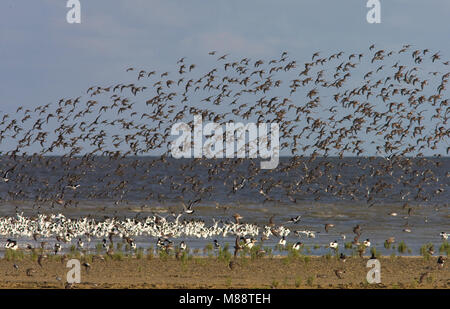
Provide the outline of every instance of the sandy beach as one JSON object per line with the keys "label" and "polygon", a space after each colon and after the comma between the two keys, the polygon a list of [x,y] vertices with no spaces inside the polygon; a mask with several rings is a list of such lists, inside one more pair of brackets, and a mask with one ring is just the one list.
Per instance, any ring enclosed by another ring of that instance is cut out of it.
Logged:
{"label": "sandy beach", "polygon": [[160,257],[154,256],[113,258],[106,256],[102,257],[92,256],[79,258],[81,263],[88,262],[90,267],[81,266],[81,282],[77,284],[66,284],[66,274],[70,269],[65,267],[68,259],[60,256],[49,256],[41,261],[42,267],[38,263],[36,257],[26,256],[18,260],[0,259],[0,288],[80,288],[84,289],[97,288],[143,288],[155,289],[166,288],[170,289],[185,288],[193,289],[200,288],[244,288],[248,289],[265,288],[307,288],[415,288],[450,288],[450,271],[447,265],[440,269],[437,264],[437,256],[426,259],[422,257],[380,257],[381,269],[381,284],[367,284],[366,275],[369,270],[366,266],[368,258],[350,257],[344,262],[335,257],[321,257],[315,256],[247,258],[237,257],[230,266],[230,260],[213,257],[191,257],[180,259],[166,256]]}

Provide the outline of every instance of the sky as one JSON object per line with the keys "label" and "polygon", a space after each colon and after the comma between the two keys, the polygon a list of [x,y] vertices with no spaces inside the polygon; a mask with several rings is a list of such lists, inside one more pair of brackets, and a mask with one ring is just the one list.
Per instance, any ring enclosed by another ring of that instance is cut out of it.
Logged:
{"label": "sky", "polygon": [[35,107],[57,101],[62,97],[75,97],[84,93],[89,86],[109,84],[127,79],[125,68],[132,66],[155,68],[171,67],[183,55],[200,63],[210,50],[252,57],[274,57],[286,50],[299,61],[309,61],[314,51],[365,50],[373,43],[383,48],[398,48],[406,44],[441,52],[447,60],[450,53],[449,29],[450,0],[381,0],[381,24],[369,24],[366,20],[367,11],[366,0],[307,0],[237,0],[218,1],[182,0],[81,0],[81,24],[69,24],[66,20],[67,11],[66,0],[1,0],[0,8],[0,111],[13,114],[18,106]]}

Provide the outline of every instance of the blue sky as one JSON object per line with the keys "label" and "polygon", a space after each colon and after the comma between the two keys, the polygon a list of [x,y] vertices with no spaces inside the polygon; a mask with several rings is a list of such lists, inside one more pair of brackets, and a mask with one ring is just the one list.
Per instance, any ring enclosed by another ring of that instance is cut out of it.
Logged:
{"label": "blue sky", "polygon": [[170,66],[181,56],[193,57],[197,62],[210,50],[253,56],[276,56],[283,50],[287,50],[298,59],[309,59],[311,53],[316,50],[365,49],[374,41],[387,47],[407,43],[434,50],[450,51],[449,29],[450,0],[382,0],[382,24],[367,24],[366,19],[366,0],[330,1],[286,1],[248,0],[244,1],[154,0],[82,0],[82,24],[67,24],[65,0],[1,0],[0,5],[0,105],[3,111],[12,111],[17,105],[36,106],[52,102],[63,96],[77,95],[93,83],[107,84],[113,79],[121,80],[125,78],[124,68],[132,65],[161,67]]}
{"label": "blue sky", "polygon": [[13,114],[19,105],[34,107],[56,101],[62,97],[75,97],[81,95],[90,85],[106,85],[129,79],[124,70],[130,66],[161,69],[173,67],[178,59],[184,56],[199,64],[210,50],[242,56],[257,57],[274,57],[286,50],[300,63],[310,60],[312,52],[346,50],[351,51],[366,50],[370,44],[375,43],[381,48],[399,48],[403,44],[412,44],[418,48],[428,48],[433,51],[441,51],[443,58],[448,59],[450,48],[450,0],[382,0],[381,24],[368,24],[366,20],[367,9],[365,0],[349,0],[345,1],[327,0],[319,1],[281,0],[277,1],[257,0],[202,1],[198,0],[81,0],[82,10],[82,24],[67,24],[66,19],[66,0],[1,0],[0,8],[0,111]]}

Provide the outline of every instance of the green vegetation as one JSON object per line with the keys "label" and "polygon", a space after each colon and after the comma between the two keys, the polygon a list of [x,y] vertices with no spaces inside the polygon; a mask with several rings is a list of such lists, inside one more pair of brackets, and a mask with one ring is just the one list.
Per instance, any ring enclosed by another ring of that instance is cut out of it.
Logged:
{"label": "green vegetation", "polygon": [[450,246],[448,242],[446,241],[444,241],[441,245],[439,249],[439,253],[442,254],[446,254],[448,256],[450,252]]}
{"label": "green vegetation", "polygon": [[306,282],[308,286],[312,287],[314,283],[314,277],[312,276],[310,276],[308,277]]}
{"label": "green vegetation", "polygon": [[272,289],[273,288],[277,288],[279,286],[279,282],[275,280],[273,280],[271,284]]}
{"label": "green vegetation", "polygon": [[381,254],[378,252],[377,251],[375,247],[371,247],[370,251],[372,255],[373,255],[378,259],[380,258]]}
{"label": "green vegetation", "polygon": [[23,259],[24,257],[24,253],[22,250],[18,250],[6,249],[5,253],[5,257],[4,258],[9,261],[19,261]]}
{"label": "green vegetation", "polygon": [[387,240],[385,240],[384,244],[384,248],[389,249],[391,248],[391,242],[390,242]]}
{"label": "green vegetation", "polygon": [[144,256],[144,249],[140,247],[136,250],[136,258],[138,259],[142,259]]}
{"label": "green vegetation", "polygon": [[224,263],[229,263],[232,257],[231,253],[229,251],[229,245],[228,243],[224,245],[223,248],[220,248],[217,254],[217,258],[221,261],[226,262]]}
{"label": "green vegetation", "polygon": [[302,277],[297,277],[295,280],[295,287],[299,288],[301,285],[301,281],[302,283],[301,278]]}
{"label": "green vegetation", "polygon": [[420,249],[420,253],[424,258],[425,260],[429,260],[431,256],[431,255],[430,251],[434,251],[434,247],[432,243],[426,243],[428,244],[424,244]]}
{"label": "green vegetation", "polygon": [[407,252],[408,248],[404,242],[405,241],[401,241],[398,245],[398,252],[403,254]]}

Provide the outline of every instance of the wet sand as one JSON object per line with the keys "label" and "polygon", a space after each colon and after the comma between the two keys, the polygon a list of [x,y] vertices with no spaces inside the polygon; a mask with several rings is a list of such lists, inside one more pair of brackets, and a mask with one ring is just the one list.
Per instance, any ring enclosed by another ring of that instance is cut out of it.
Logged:
{"label": "wet sand", "polygon": [[[422,257],[379,257],[381,265],[381,284],[367,284],[366,275],[369,270],[366,266],[368,258],[349,257],[345,263],[334,257],[291,257],[237,258],[232,269],[228,260],[219,259],[215,257],[196,257],[180,260],[170,257],[144,257],[140,259],[133,257],[124,257],[120,260],[107,257],[103,260],[96,258],[92,261],[89,257],[90,269],[81,266],[81,283],[70,285],[66,283],[66,275],[69,270],[66,266],[67,260],[61,260],[60,256],[50,256],[42,262],[42,267],[30,256],[26,256],[19,260],[0,259],[0,288],[157,288],[187,288],[191,289],[206,288],[337,288],[450,288],[450,271],[447,263],[443,268],[437,268],[437,256],[427,260]],[[346,270],[339,279],[335,270]],[[86,260],[82,256],[81,263]],[[14,268],[15,263],[19,269]]]}

